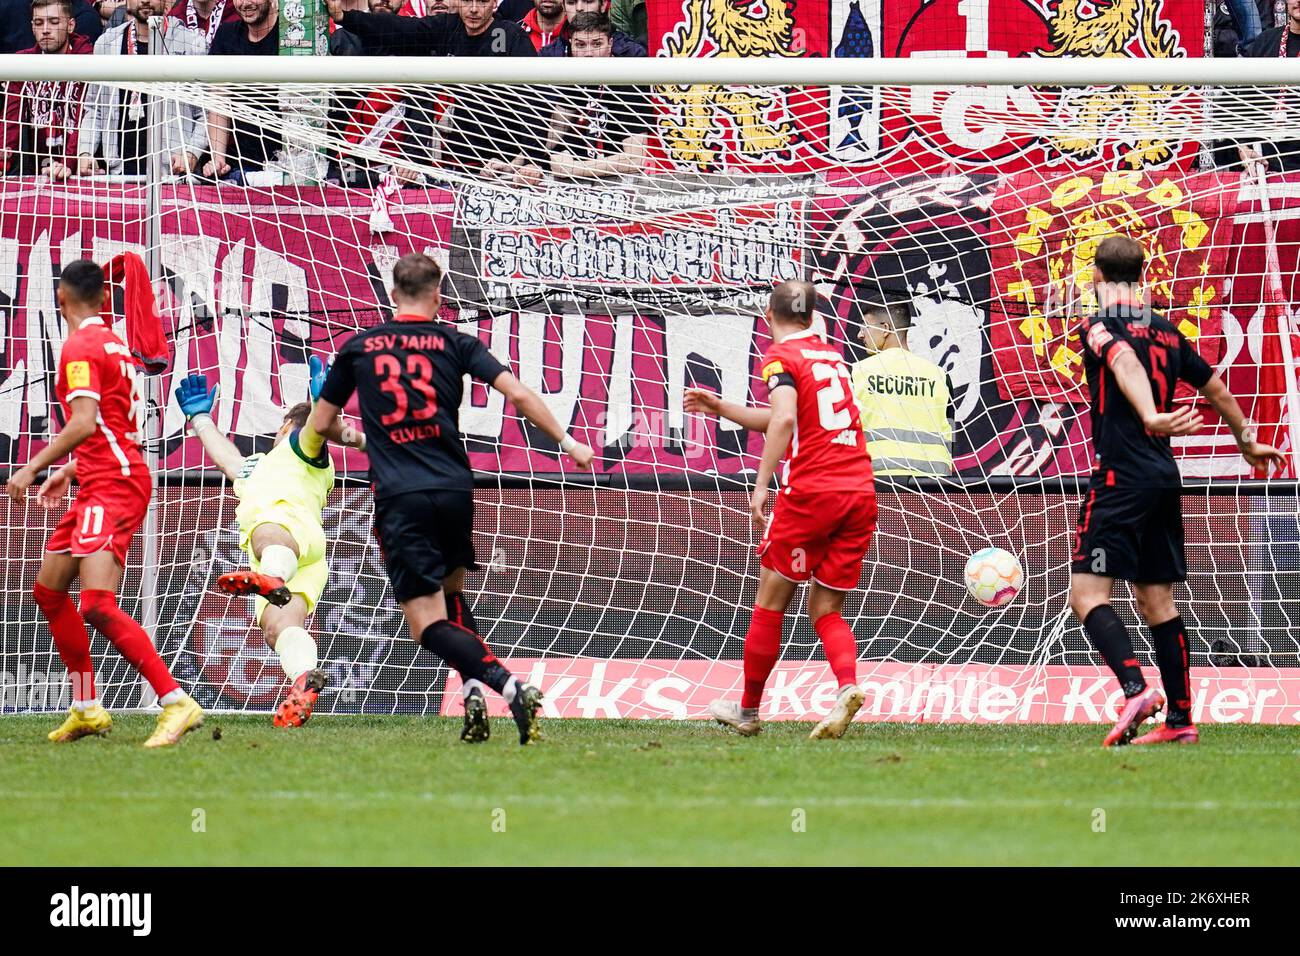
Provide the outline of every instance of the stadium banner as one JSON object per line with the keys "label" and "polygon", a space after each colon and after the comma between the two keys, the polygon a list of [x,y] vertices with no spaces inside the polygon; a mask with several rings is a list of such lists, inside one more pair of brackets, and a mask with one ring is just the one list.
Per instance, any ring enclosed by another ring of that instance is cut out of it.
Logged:
{"label": "stadium banner", "polygon": [[863,300],[880,297],[909,306],[913,324],[908,340],[908,349],[942,367],[952,385],[955,423],[954,463],[958,473],[967,475],[1076,474],[1089,472],[1083,416],[1068,406],[1027,397],[1015,399],[1003,395],[996,386],[995,355],[986,336],[990,298],[990,210],[1000,189],[999,177],[990,173],[894,176],[877,170],[841,178],[813,201],[809,215],[812,277],[836,313],[827,320],[853,362],[867,358],[860,345]]}
{"label": "stadium banner", "polygon": [[[651,178],[633,188],[585,188],[576,209],[572,188],[554,185],[527,192],[474,187],[457,188],[449,296],[463,330],[478,335],[498,356],[508,357],[518,377],[540,393],[558,419],[578,438],[600,451],[596,473],[643,474],[692,470],[731,474],[756,467],[762,440],[730,423],[685,416],[681,408],[681,390],[694,385],[710,388],[739,403],[751,400],[767,338],[761,317],[772,282],[801,277],[805,271],[805,210],[815,185],[809,177],[782,180],[696,177],[686,184]],[[476,469],[522,473],[550,473],[573,467],[555,444],[518,418],[506,418],[500,395],[475,384],[462,407],[461,423]]]}
{"label": "stadium banner", "polygon": [[989,329],[999,390],[1004,397],[1078,403],[1086,402],[1079,322],[1098,307],[1093,285],[1093,260],[1098,242],[1117,231],[1138,239],[1146,250],[1148,263],[1144,275],[1148,304],[1167,315],[1212,367],[1218,364],[1223,350],[1222,321],[1225,269],[1233,238],[1233,214],[1238,186],[1235,176],[1208,174],[1185,176],[1172,172],[1078,172],[1050,177],[1028,171],[1000,179],[993,206],[989,238],[993,292]]}
{"label": "stadium banner", "polygon": [[[283,408],[307,397],[307,355],[333,353],[355,328],[379,321],[396,258],[411,250],[425,251],[446,264],[453,207],[451,193],[436,189],[407,189],[389,199],[390,230],[373,230],[371,191],[299,187],[257,188],[162,186],[161,258],[164,280],[155,291],[163,326],[173,344],[173,363],[164,380],[164,395],[170,394],[170,383],[200,369],[222,387],[214,418],[224,431],[250,437],[272,435],[280,426]],[[12,399],[0,404],[0,454],[7,462],[27,459],[31,440],[43,443],[59,426],[53,376],[66,330],[56,307],[54,285],[61,265],[85,255],[101,263],[126,250],[143,253],[148,243],[146,190],[143,186],[87,183],[60,185],[7,179],[0,186],[0,301],[6,309],[6,343],[0,362],[0,388],[12,389]],[[184,417],[172,402],[163,417],[164,468],[202,468],[205,461],[198,443],[184,441]],[[120,290],[113,310],[122,335]]]}
{"label": "stadium banner", "polygon": [[[1194,109],[1195,92],[1187,88],[1119,87],[1072,91],[1025,87],[919,88],[886,96],[870,88],[809,89],[697,85],[660,89],[659,163],[675,172],[748,172],[803,171],[844,164],[887,164],[894,172],[989,169],[1003,172],[1047,165],[1066,167],[1097,164],[1124,169],[1186,165],[1197,153],[1194,146],[1157,140],[1105,145],[1096,118],[1123,116],[1134,122],[1176,109]],[[647,7],[652,56],[1055,58],[1075,56],[1200,57],[1204,52],[1204,4],[1199,0],[1121,0],[1103,7],[1048,0],[782,0],[744,7],[727,0],[649,0]],[[1068,139],[1045,139],[1032,130],[1047,119],[1079,129]]]}
{"label": "stadium banner", "polygon": [[[1264,321],[1263,242],[1257,199],[1239,200],[1235,174],[1099,173],[1046,178],[1028,172],[1006,179],[986,173],[898,177],[868,169],[815,189],[810,181],[697,183],[690,190],[593,190],[591,212],[562,215],[549,192],[402,190],[387,199],[383,225],[376,226],[370,190],[165,188],[159,308],[176,354],[162,385],[164,468],[207,468],[200,446],[185,439],[183,414],[168,399],[172,382],[197,369],[222,386],[215,420],[249,450],[266,444],[280,425],[282,409],[306,393],[307,354],[331,354],[352,332],[387,315],[389,271],[399,254],[418,248],[452,266],[447,319],[481,338],[542,396],[575,436],[599,450],[598,474],[743,473],[757,468],[762,436],[681,411],[681,390],[697,384],[736,402],[764,400],[757,367],[768,342],[761,314],[773,276],[808,274],[835,305],[827,330],[858,361],[861,294],[877,290],[910,302],[915,326],[909,345],[947,370],[954,386],[959,474],[1068,476],[1089,471],[1077,341],[1059,316],[1082,309],[1092,243],[1073,244],[1115,227],[1139,232],[1152,253],[1156,293],[1239,396],[1257,397]],[[0,293],[10,309],[0,382],[15,398],[0,409],[0,455],[20,462],[58,426],[53,389],[55,359],[66,332],[54,306],[54,278],[62,262],[84,254],[100,260],[144,244],[145,201],[139,187],[84,184],[49,187],[10,179],[0,190],[0,253],[8,264]],[[681,309],[681,291],[638,274],[611,279],[612,259],[595,275],[564,255],[550,261],[560,278],[518,279],[544,271],[515,250],[513,277],[484,278],[484,235],[512,234],[556,245],[559,230],[591,226],[622,251],[628,218],[654,224],[635,239],[665,251],[684,237],[711,256],[689,310]],[[499,394],[479,384],[467,390],[461,421],[476,469],[546,475],[571,467],[552,442],[506,410]],[[1205,433],[1177,443],[1188,476],[1246,474],[1228,434],[1216,421]],[[1279,180],[1273,186],[1284,277],[1300,267],[1300,188]],[[357,474],[368,466],[364,455],[335,449],[337,464]]]}
{"label": "stadium banner", "polygon": [[[1101,666],[1048,665],[1036,668],[973,664],[939,665],[870,662],[859,682],[866,696],[858,721],[985,723],[1108,723],[1117,720],[1124,697],[1109,669]],[[684,661],[511,658],[512,671],[544,692],[544,717],[644,719],[709,719],[708,705],[713,698],[738,698],[743,685],[743,664],[738,661]],[[1300,682],[1284,680],[1270,668],[1228,668],[1193,672],[1193,722],[1204,725],[1232,723],[1300,724]],[[814,721],[826,717],[835,703],[838,687],[824,662],[778,663],[767,682],[762,719]],[[460,716],[460,678],[452,673],[442,698],[444,716]],[[491,696],[488,705],[490,716],[509,716],[504,701]],[[1157,687],[1158,671],[1147,667],[1144,675]]]}

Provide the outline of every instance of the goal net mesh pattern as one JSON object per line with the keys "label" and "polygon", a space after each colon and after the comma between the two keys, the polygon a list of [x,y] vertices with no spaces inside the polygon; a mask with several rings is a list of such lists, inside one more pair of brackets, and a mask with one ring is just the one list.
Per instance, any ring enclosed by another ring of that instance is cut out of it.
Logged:
{"label": "goal net mesh pattern", "polygon": [[[284,691],[284,675],[252,624],[250,606],[213,590],[216,575],[241,566],[232,492],[186,432],[174,386],[195,371],[222,385],[214,420],[246,453],[269,448],[286,407],[306,397],[308,356],[330,357],[352,334],[390,317],[389,276],[400,254],[426,250],[446,267],[444,319],[481,338],[599,458],[593,475],[577,475],[553,445],[479,384],[468,389],[461,420],[476,471],[476,543],[482,568],[468,577],[475,614],[494,652],[555,691],[557,713],[700,716],[704,699],[734,692],[758,568],[747,500],[763,437],[682,410],[683,389],[701,386],[748,404],[767,399],[756,372],[768,341],[760,312],[774,281],[805,277],[818,284],[826,334],[856,363],[864,310],[883,299],[911,316],[909,348],[944,368],[954,388],[953,475],[879,482],[880,528],[844,615],[858,637],[862,679],[904,682],[970,673],[1023,690],[1054,667],[1100,665],[1066,605],[1072,535],[1091,458],[1078,323],[1095,305],[1090,266],[1097,241],[1118,230],[1140,238],[1149,256],[1148,294],[1237,393],[1265,437],[1289,448],[1294,382],[1290,301],[1300,242],[1300,187],[1228,164],[1242,147],[1285,158],[1295,132],[1286,89],[1185,87],[820,89],[696,86],[623,89],[155,83],[89,89],[112,123],[144,103],[138,133],[158,160],[110,168],[101,143],[124,133],[105,124],[93,167],[32,140],[28,173],[0,181],[0,303],[3,307],[0,448],[16,468],[61,426],[52,383],[66,329],[55,304],[55,275],[71,259],[137,251],[150,266],[173,365],[151,382],[150,448],[159,482],[150,523],[132,545],[122,605],[147,625],[174,672],[206,707],[266,711]],[[1176,593],[1192,633],[1195,677],[1240,671],[1258,686],[1294,698],[1300,621],[1300,542],[1293,468],[1267,485],[1251,474],[1219,422],[1174,445],[1184,474],[1190,582]],[[447,671],[407,639],[373,537],[364,455],[335,451],[341,480],[324,515],[331,577],[311,626],[331,681],[321,712],[446,713]],[[63,510],[43,511],[33,499],[0,509],[7,558],[0,600],[3,711],[56,709],[67,701],[64,671],[30,595],[44,542]],[[966,595],[961,573],[968,555],[990,545],[1015,553],[1025,569],[1025,588],[1006,608],[985,609]],[[211,121],[231,132],[226,182],[184,173],[186,143]],[[134,705],[141,686],[98,634],[91,641],[106,704]],[[822,651],[798,604],[788,614],[782,664],[821,663]],[[771,705],[785,716],[814,716],[821,671]],[[1116,600],[1147,666],[1149,643],[1123,587]],[[820,122],[834,149],[804,160],[799,145]],[[877,123],[870,161],[853,153],[863,123]],[[924,701],[893,716],[936,720]]]}

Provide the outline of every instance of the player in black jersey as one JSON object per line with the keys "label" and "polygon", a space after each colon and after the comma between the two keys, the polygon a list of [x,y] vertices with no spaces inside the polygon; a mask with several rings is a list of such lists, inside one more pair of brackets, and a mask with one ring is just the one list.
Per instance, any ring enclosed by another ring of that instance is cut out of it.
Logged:
{"label": "player in black jersey", "polygon": [[[1139,284],[1145,258],[1139,242],[1117,234],[1098,244],[1095,261],[1095,281],[1100,311],[1083,325],[1084,365],[1090,393],[1094,470],[1081,506],[1072,555],[1071,607],[1121,685],[1126,700],[1118,721],[1102,745],[1198,742],[1197,731],[1191,721],[1188,631],[1173,601],[1173,583],[1186,580],[1180,473],[1171,451],[1169,435],[1191,434],[1201,426],[1201,417],[1188,405],[1175,410],[1174,394],[1178,381],[1188,382],[1218,412],[1231,429],[1243,457],[1251,466],[1264,467],[1283,461],[1278,450],[1258,442],[1237,401],[1177,328],[1141,303]],[[1138,611],[1149,626],[1157,664],[1169,703],[1165,725],[1134,740],[1141,723],[1165,707],[1162,692],[1146,686],[1126,627],[1110,605],[1114,579],[1132,581]]]}
{"label": "player in black jersey", "polygon": [[536,688],[520,684],[497,660],[482,639],[463,590],[465,571],[476,568],[472,538],[473,476],[458,424],[466,373],[498,390],[521,414],[558,443],[582,470],[591,467],[593,450],[569,437],[537,394],[516,379],[478,340],[436,320],[440,305],[441,269],[430,257],[415,252],[402,257],[394,267],[392,298],[398,313],[393,320],[357,334],[337,353],[300,444],[307,456],[315,454],[308,444],[327,431],[355,390],[366,431],[375,509],[375,530],[397,600],[401,605],[414,640],[456,669],[463,679],[466,714],[462,739],[472,743],[488,739],[489,727],[482,687],[489,686],[507,699],[525,744],[537,739],[541,694]]}

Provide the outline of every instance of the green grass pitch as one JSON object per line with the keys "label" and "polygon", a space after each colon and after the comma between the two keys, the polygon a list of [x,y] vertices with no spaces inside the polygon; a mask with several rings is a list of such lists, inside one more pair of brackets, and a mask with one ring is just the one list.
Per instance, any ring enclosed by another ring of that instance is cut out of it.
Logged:
{"label": "green grass pitch", "polygon": [[521,749],[508,720],[494,720],[494,739],[476,747],[458,742],[459,720],[394,717],[319,717],[297,732],[272,729],[268,717],[213,716],[177,748],[153,753],[139,746],[154,723],[151,715],[118,715],[112,736],[56,746],[43,739],[59,717],[0,717],[0,862],[7,865],[398,864],[430,865],[501,864],[1099,864],[1180,866],[1294,864],[1300,857],[1300,727],[1205,726],[1199,747],[1100,749],[1105,727],[855,724],[841,742],[810,742],[806,723],[769,724],[759,738],[742,739],[706,722],[547,721],[542,745]]}

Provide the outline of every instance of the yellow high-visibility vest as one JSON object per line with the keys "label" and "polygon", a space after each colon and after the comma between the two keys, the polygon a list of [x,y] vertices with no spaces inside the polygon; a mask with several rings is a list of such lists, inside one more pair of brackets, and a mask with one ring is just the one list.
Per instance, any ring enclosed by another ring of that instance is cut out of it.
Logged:
{"label": "yellow high-visibility vest", "polygon": [[902,348],[886,349],[852,366],[853,391],[861,410],[861,417],[875,476],[946,476],[952,473],[952,427],[948,417],[950,395],[945,372],[939,366]]}

